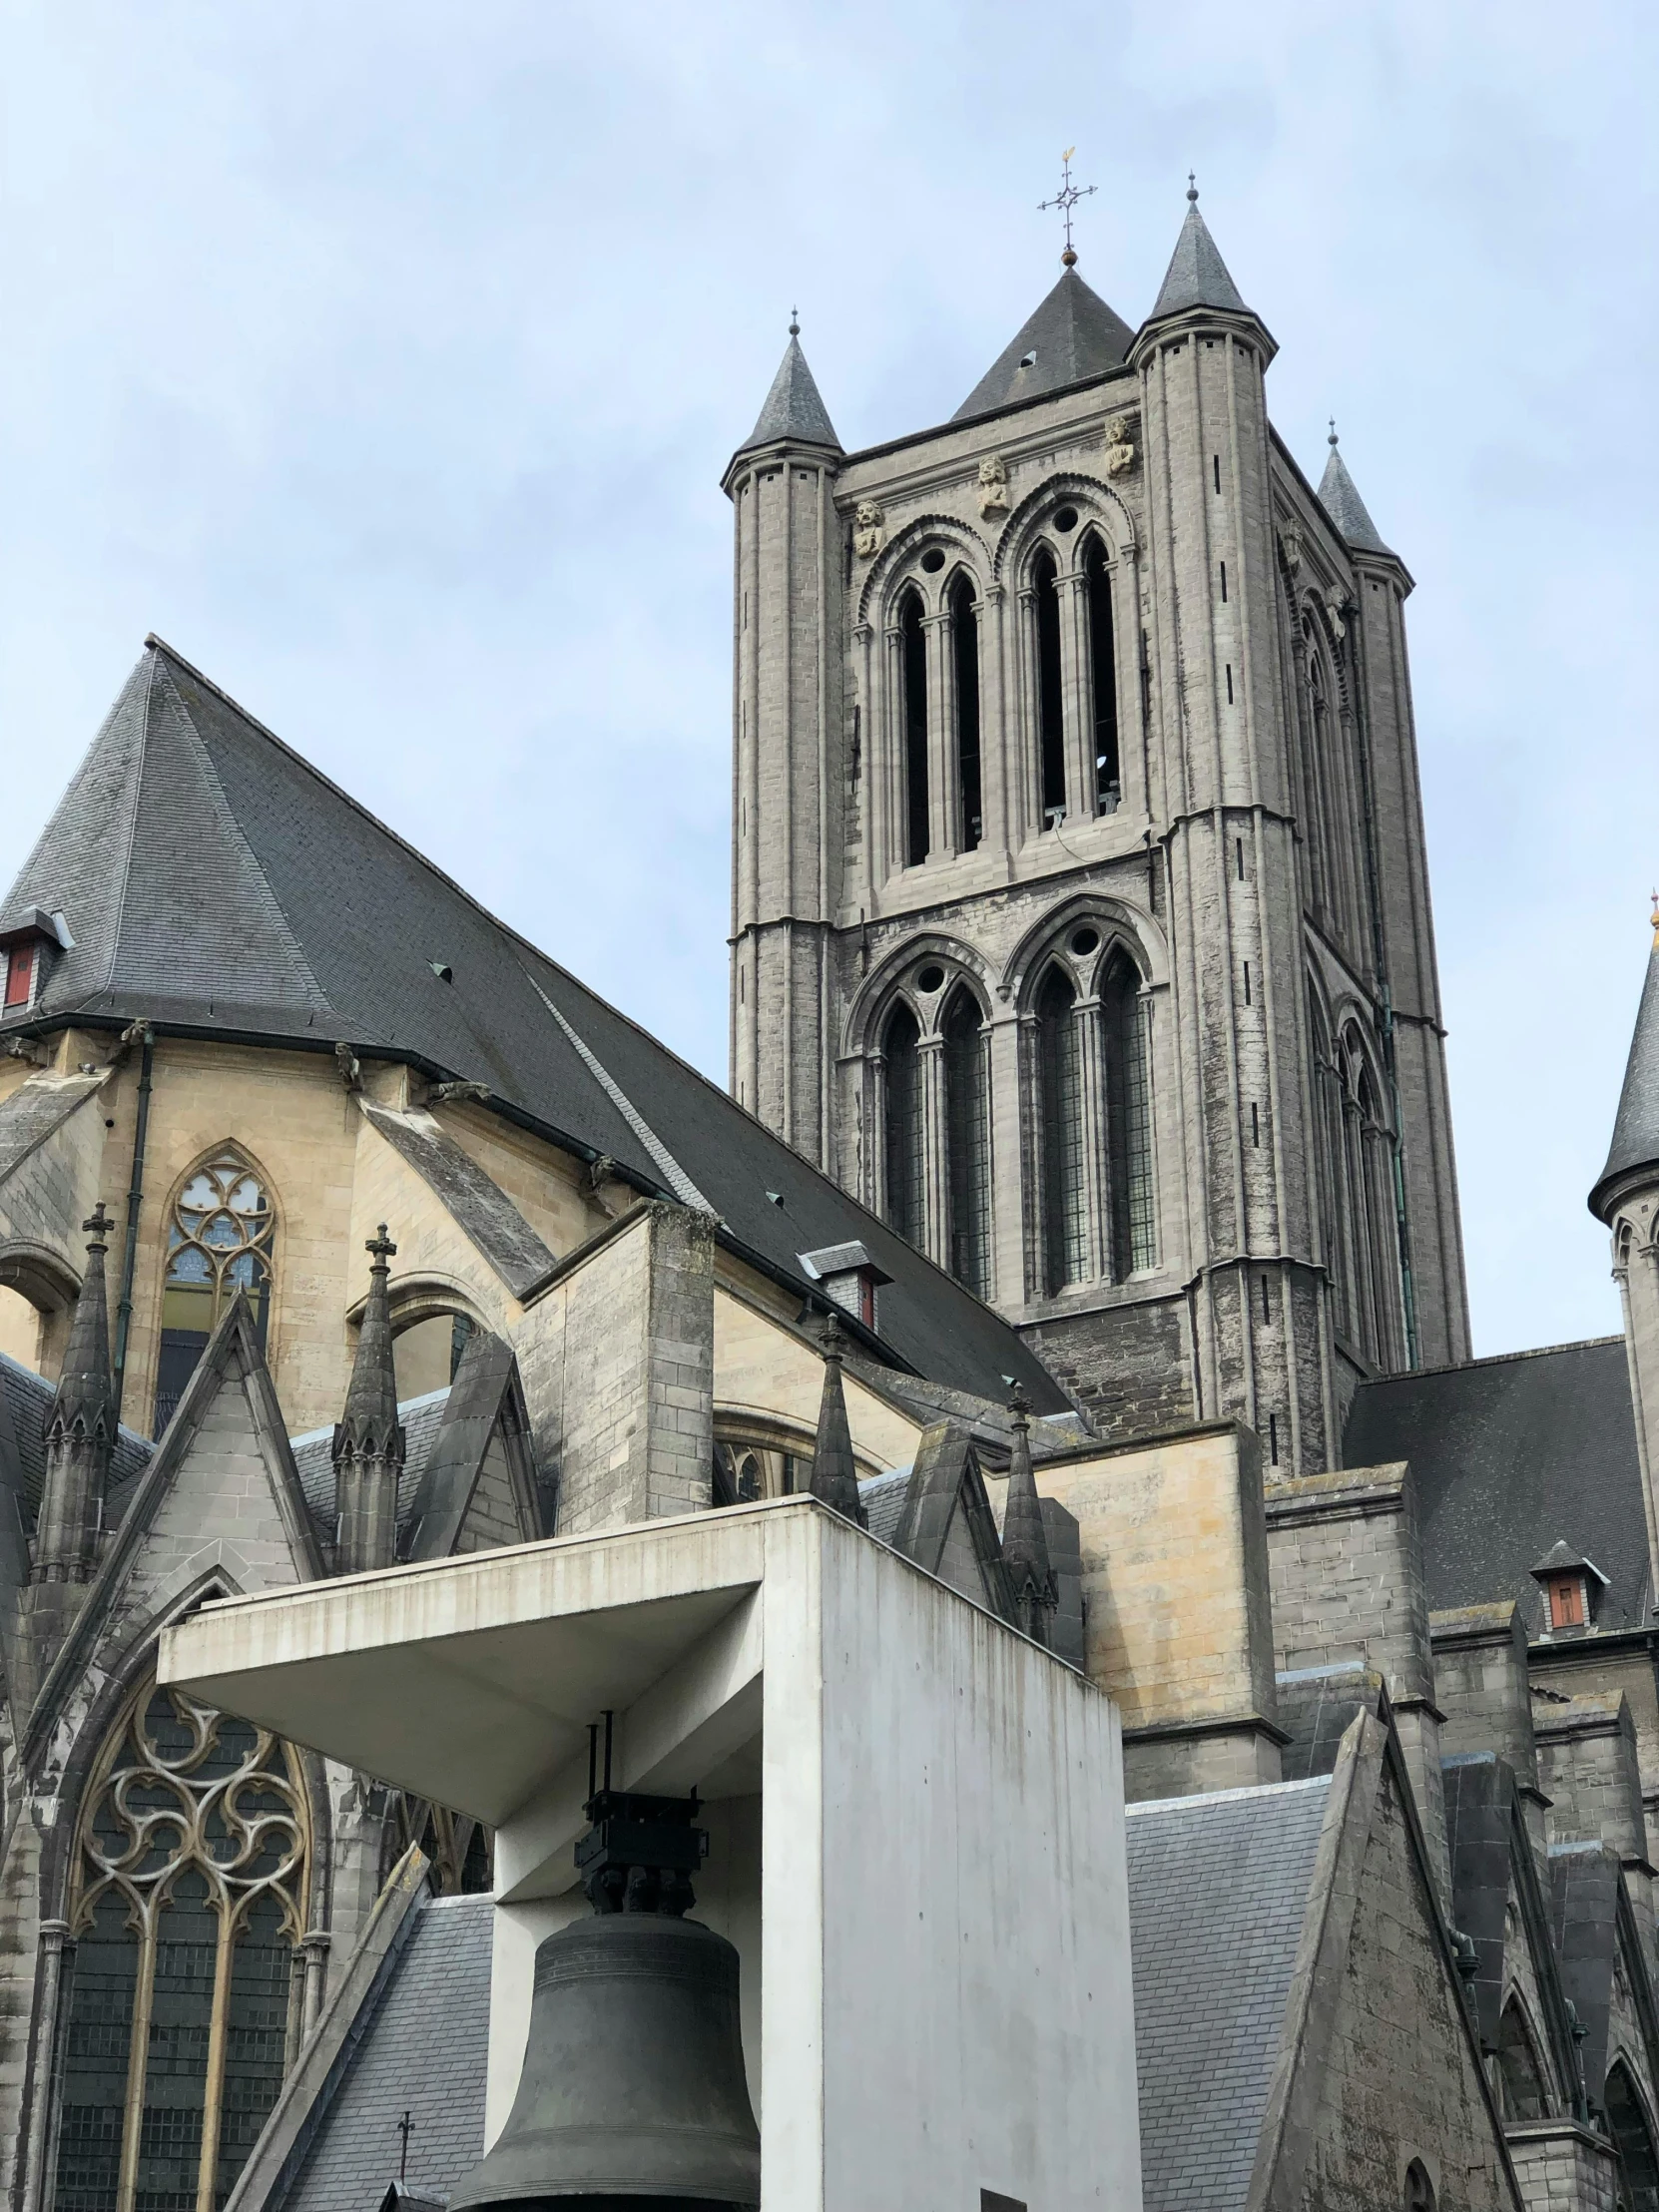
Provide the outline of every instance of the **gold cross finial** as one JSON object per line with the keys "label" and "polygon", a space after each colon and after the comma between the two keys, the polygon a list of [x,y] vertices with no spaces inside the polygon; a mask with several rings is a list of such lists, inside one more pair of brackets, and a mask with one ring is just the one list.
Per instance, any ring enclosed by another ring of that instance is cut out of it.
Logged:
{"label": "gold cross finial", "polygon": [[1654,933],[1654,940],[1655,948],[1659,950],[1659,889],[1655,889],[1651,894],[1652,909],[1650,918]]}
{"label": "gold cross finial", "polygon": [[1039,204],[1039,212],[1057,209],[1062,213],[1065,243],[1061,259],[1063,266],[1069,269],[1075,266],[1077,259],[1072,242],[1073,209],[1080,199],[1092,195],[1098,188],[1093,185],[1087,188],[1077,188],[1072,180],[1070,164],[1075,148],[1067,148],[1062,154],[1062,187],[1053,199]]}

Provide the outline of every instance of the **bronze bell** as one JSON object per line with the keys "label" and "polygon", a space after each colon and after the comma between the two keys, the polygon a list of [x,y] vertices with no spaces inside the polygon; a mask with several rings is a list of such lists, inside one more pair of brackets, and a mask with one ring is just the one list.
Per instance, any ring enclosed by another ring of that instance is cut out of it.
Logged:
{"label": "bronze bell", "polygon": [[750,2212],[760,2204],[760,2140],[745,2076],[740,2024],[738,1952],[707,1926],[678,1917],[693,1900],[689,1874],[701,1857],[705,1836],[691,1824],[697,1802],[630,1796],[605,1790],[589,1801],[594,1827],[576,1851],[596,1913],[551,1936],[538,1947],[526,2054],[512,2110],[497,2143],[450,2196],[450,2212],[485,2212],[546,2202],[553,2212]]}

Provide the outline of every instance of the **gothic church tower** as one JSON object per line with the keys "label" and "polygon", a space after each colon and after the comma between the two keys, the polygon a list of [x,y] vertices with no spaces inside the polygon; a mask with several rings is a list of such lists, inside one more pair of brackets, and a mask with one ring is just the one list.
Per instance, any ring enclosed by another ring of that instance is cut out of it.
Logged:
{"label": "gothic church tower", "polygon": [[1193,194],[1153,314],[1134,332],[1079,276],[1069,247],[1060,280],[947,424],[860,453],[842,451],[793,331],[757,429],[726,472],[736,514],[732,1087],[740,1101],[1027,1332],[1108,1435],[1237,1416],[1284,1472],[1338,1464],[1346,1405],[1361,1378],[1468,1357],[1466,1302],[1402,610],[1412,580],[1379,535],[1334,444],[1317,494],[1270,425],[1264,384],[1276,341],[1237,291]]}

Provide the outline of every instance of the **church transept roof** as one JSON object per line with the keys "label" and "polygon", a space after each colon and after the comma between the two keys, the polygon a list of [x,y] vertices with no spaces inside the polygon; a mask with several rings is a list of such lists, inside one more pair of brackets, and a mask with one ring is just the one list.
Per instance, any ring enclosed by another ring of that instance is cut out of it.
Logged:
{"label": "church transept roof", "polygon": [[140,1018],[176,1032],[274,1044],[404,1062],[443,1079],[482,1084],[491,1104],[586,1158],[608,1157],[643,1194],[708,1205],[731,1249],[808,1296],[799,1254],[859,1239],[891,1280],[881,1290],[877,1339],[895,1360],[938,1382],[987,1397],[1014,1374],[1042,1412],[1066,1409],[1055,1384],[1012,1329],[678,1057],[504,924],[158,639],[153,638],[0,910],[0,922],[40,909],[64,915],[71,944],[55,949],[33,1004],[0,1028],[123,1027]]}
{"label": "church transept roof", "polygon": [[1069,267],[951,417],[960,421],[1035,397],[1046,395],[1122,367],[1134,334],[1128,323]]}

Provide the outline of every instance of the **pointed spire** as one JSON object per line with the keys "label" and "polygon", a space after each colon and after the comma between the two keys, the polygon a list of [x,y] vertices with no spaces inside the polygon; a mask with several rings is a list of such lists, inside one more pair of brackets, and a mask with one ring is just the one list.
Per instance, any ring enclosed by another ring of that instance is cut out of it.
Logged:
{"label": "pointed spire", "polygon": [[1149,320],[1154,320],[1198,306],[1248,312],[1198,207],[1198,193],[1194,176],[1189,172],[1188,211],[1157,301]]}
{"label": "pointed spire", "polygon": [[1034,1640],[1049,1646],[1057,1593],[1040,1501],[1035,1483],[1029,1445],[1029,1405],[1023,1389],[1016,1383],[1011,1394],[1012,1430],[1008,1485],[1002,1537],[1002,1555],[1014,1593],[1017,1625]]}
{"label": "pointed spire", "polygon": [[30,1582],[85,1584],[95,1569],[110,1463],[118,1427],[110,1360],[105,1261],[111,1227],[101,1202],[83,1226],[89,1237],[87,1269],[73,1318],[61,1378],[45,1429],[46,1459]]}
{"label": "pointed spire", "polygon": [[336,1564],[340,1572],[356,1572],[388,1565],[395,1559],[397,1490],[405,1453],[403,1429],[399,1425],[388,1297],[389,1259],[396,1251],[383,1223],[365,1248],[371,1257],[370,1286],[342,1419],[334,1429],[332,1444],[337,1509]]}
{"label": "pointed spire", "polygon": [[87,1269],[74,1313],[59,1384],[47,1426],[48,1439],[75,1431],[113,1443],[117,1428],[110,1355],[105,1261],[111,1227],[101,1200],[91,1217],[81,1225],[89,1236]]}
{"label": "pointed spire", "polygon": [[789,343],[752,433],[737,450],[742,452],[758,446],[785,441],[827,447],[837,452],[842,450],[799,341],[798,310],[792,309]]}
{"label": "pointed spire", "polygon": [[824,1334],[825,1375],[810,1490],[816,1497],[861,1527],[867,1527],[867,1515],[859,1493],[842,1384],[842,1347],[837,1320],[832,1313],[828,1317]]}
{"label": "pointed spire", "polygon": [[959,421],[1065,388],[1123,366],[1135,333],[1069,265],[1057,281],[951,417]]}
{"label": "pointed spire", "polygon": [[1331,417],[1328,441],[1330,452],[1319,488],[1320,501],[1341,535],[1350,546],[1359,550],[1386,553],[1391,551],[1382,539],[1358,491],[1340,452],[1335,420]]}
{"label": "pointed spire", "polygon": [[1607,1219],[1604,1207],[1614,1185],[1633,1174],[1649,1169],[1659,1178],[1659,894],[1653,898],[1653,935],[1647,970],[1608,1157],[1589,1202],[1592,1212]]}

